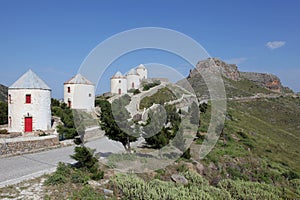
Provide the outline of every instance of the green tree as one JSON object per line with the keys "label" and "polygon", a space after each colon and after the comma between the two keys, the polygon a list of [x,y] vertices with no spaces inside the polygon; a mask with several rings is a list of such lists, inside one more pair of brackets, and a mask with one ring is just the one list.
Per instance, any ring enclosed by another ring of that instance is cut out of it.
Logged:
{"label": "green tree", "polygon": [[105,135],[110,139],[121,142],[127,152],[131,151],[130,143],[136,141],[137,141],[137,137],[127,134],[128,132],[133,133],[135,132],[128,120],[130,118],[130,114],[128,112],[125,107],[130,102],[130,98],[128,95],[124,95],[124,96],[116,100],[112,103],[112,105],[106,100],[102,100],[99,102],[101,110],[100,119],[101,123],[100,121],[101,128],[105,131]]}
{"label": "green tree", "polygon": [[58,132],[60,135],[60,140],[68,139],[72,139],[78,136],[77,130],[76,130],[74,122],[72,110],[64,103],[60,103],[59,101],[55,99],[51,99],[51,107],[52,115],[59,117],[63,123],[63,125],[60,125],[56,128],[58,128]]}
{"label": "green tree", "polygon": [[97,166],[98,160],[93,156],[94,152],[94,151],[84,146],[78,146],[76,147],[75,148],[75,153],[76,154],[69,156],[78,162],[77,163],[78,168],[85,168],[91,171],[91,172],[97,169],[98,165]]}
{"label": "green tree", "polygon": [[4,102],[0,101],[0,125],[7,124],[8,120],[8,113],[7,115],[8,111],[8,106],[7,102]]}

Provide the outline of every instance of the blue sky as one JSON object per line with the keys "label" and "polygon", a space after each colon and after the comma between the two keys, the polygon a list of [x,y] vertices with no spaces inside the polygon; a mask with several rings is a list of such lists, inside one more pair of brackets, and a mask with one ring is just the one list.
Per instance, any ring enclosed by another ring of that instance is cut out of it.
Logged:
{"label": "blue sky", "polygon": [[[240,70],[245,71],[267,72],[272,73],[280,77],[284,85],[291,87],[294,91],[300,91],[300,66],[299,62],[300,48],[300,1],[295,0],[281,1],[272,0],[256,1],[227,0],[223,1],[178,1],[174,0],[156,1],[64,1],[0,0],[0,66],[1,70],[0,83],[9,86],[20,76],[30,68],[38,74],[52,88],[54,98],[63,98],[63,82],[76,74],[81,64],[90,51],[107,38],[120,32],[139,27],[162,27],[172,29],[183,33],[191,37],[203,46],[212,57],[218,57],[226,61],[237,63]],[[100,82],[98,92],[107,91],[109,87],[109,77],[117,70],[124,72],[140,63],[160,63],[177,67],[183,74],[188,73],[190,66],[183,60],[164,52],[148,50],[129,54],[112,63]]]}

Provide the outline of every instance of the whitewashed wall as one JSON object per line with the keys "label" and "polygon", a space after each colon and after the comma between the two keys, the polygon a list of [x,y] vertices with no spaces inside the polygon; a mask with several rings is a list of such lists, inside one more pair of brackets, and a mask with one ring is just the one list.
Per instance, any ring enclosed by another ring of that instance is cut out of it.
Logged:
{"label": "whitewashed wall", "polygon": [[[29,89],[9,89],[7,93],[11,95],[11,103],[8,104],[8,117],[11,117],[11,127],[9,127],[9,132],[25,132],[25,117],[32,117],[33,123],[32,125],[33,131],[37,130],[41,130],[45,131],[51,128],[51,90]],[[26,94],[31,94],[31,104],[26,104]]]}
{"label": "whitewashed wall", "polygon": [[121,89],[121,94],[127,94],[127,79],[125,78],[111,78],[110,81],[111,82],[110,87],[111,87],[110,90],[112,94],[117,94],[119,93],[119,89]]}
{"label": "whitewashed wall", "polygon": [[139,75],[141,80],[143,79],[147,79],[148,78],[147,75],[147,69],[145,68],[137,68],[136,70]]}
{"label": "whitewashed wall", "polygon": [[140,85],[140,79],[139,75],[134,75],[131,74],[126,76],[127,78],[127,90],[133,89],[132,87],[132,83],[134,83],[134,89],[138,89]]}
{"label": "whitewashed wall", "polygon": [[[95,105],[94,106],[95,100],[95,87],[94,85],[80,84],[65,84],[64,87],[64,101],[67,105],[68,103],[68,99],[72,100],[71,101],[71,108],[74,109],[82,109],[86,110],[91,111],[94,109]],[[68,93],[68,87],[70,87],[70,93]]]}

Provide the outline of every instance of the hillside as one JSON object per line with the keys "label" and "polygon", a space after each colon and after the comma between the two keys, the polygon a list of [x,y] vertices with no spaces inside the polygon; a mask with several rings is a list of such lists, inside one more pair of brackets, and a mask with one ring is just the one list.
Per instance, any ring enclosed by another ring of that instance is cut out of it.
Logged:
{"label": "hillside", "polygon": [[[141,162],[144,166],[150,164],[154,154],[150,156],[149,152],[167,145],[174,137],[174,133],[181,135],[178,131],[179,116],[188,115],[198,109],[192,109],[192,104],[189,108],[188,112],[172,106],[182,104],[182,100],[173,105],[166,106],[166,102],[173,102],[182,98],[175,93],[180,93],[187,97],[189,93],[181,88],[168,85],[164,85],[149,96],[143,97],[140,102],[140,108],[150,108],[153,103],[164,105],[166,110],[170,125],[145,141],[147,144],[133,149],[139,154],[112,154],[107,157],[108,161],[105,166],[102,161],[91,167],[81,168],[82,163],[92,161],[96,163],[96,158],[92,158],[92,151],[77,146],[75,150],[78,160],[84,160],[72,166],[60,163],[55,173],[33,180],[31,185],[39,185],[40,197],[47,199],[110,199],[172,199],[176,200],[191,199],[300,199],[300,157],[299,153],[300,139],[300,96],[288,94],[290,91],[282,85],[279,78],[273,75],[257,73],[239,72],[236,65],[229,65],[222,61],[216,60],[223,77],[227,96],[227,107],[225,125],[217,142],[212,150],[203,160],[199,160],[198,151],[205,138],[211,118],[211,106],[210,102],[199,105],[200,112],[200,126],[196,120],[195,130],[188,126],[190,131],[195,135],[198,127],[197,138],[180,136],[179,140],[185,143],[186,139],[191,138],[192,144],[189,149],[184,152],[181,157],[164,168],[153,171],[149,168],[143,173],[120,173],[115,171],[117,163],[122,166],[134,166],[142,156]],[[101,126],[105,123],[107,132],[114,130],[112,135],[114,141],[119,139],[115,135],[122,133],[114,123],[111,105],[105,98],[98,98],[97,103],[101,108]],[[188,78],[199,99],[205,99],[209,97],[207,89],[201,76],[192,70]],[[12,186],[0,189],[0,197],[18,197],[28,183],[24,182],[14,188]],[[198,62],[197,67],[209,67],[208,62]],[[138,117],[133,131],[144,129],[138,123]],[[127,104],[138,94],[131,96],[125,96]],[[123,112],[122,107],[118,107],[120,113],[124,116],[129,116],[128,112]],[[147,122],[156,122],[155,118],[148,117]],[[61,109],[57,106],[53,111],[61,113]],[[172,156],[161,150],[163,156]],[[156,121],[162,121],[159,114]],[[128,136],[124,135],[128,142]],[[164,161],[166,157],[159,161]],[[30,186],[28,190],[33,190]]]}
{"label": "hillside", "polygon": [[[258,73],[250,72],[240,72],[235,64],[228,64],[221,60],[217,58],[206,59],[208,60],[199,61],[197,64],[195,69],[191,70],[189,75],[187,78],[188,82],[190,83],[198,97],[202,99],[209,99],[209,93],[207,87],[203,78],[199,73],[199,71],[204,70],[209,70],[214,64],[223,77],[224,84],[226,92],[227,98],[240,97],[244,97],[253,96],[259,93],[266,94],[278,94],[293,93],[293,91],[286,87],[282,86],[280,79],[276,76],[271,74]],[[179,81],[178,84],[184,86],[184,81]]]}
{"label": "hillside", "polygon": [[5,86],[0,84],[0,101],[7,101],[7,96],[8,88]]}
{"label": "hillside", "polygon": [[[293,174],[298,177],[300,174],[300,159],[298,146],[300,146],[300,98],[296,97],[281,97],[279,98],[270,98],[248,101],[228,101],[227,115],[224,130],[216,146],[206,159],[207,163],[212,162],[220,169],[225,170],[224,174],[228,173],[232,179],[240,178],[247,180],[262,181],[270,183],[280,182],[284,181],[284,174]],[[210,119],[209,108],[207,113],[202,114],[201,119],[202,124],[200,130],[204,131],[206,130]]]}

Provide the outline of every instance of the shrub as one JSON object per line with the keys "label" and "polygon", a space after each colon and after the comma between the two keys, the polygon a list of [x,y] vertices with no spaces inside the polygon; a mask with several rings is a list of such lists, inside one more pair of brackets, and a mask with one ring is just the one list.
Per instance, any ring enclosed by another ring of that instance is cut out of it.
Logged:
{"label": "shrub", "polygon": [[70,174],[71,170],[71,167],[65,163],[59,162],[56,170],[53,174],[49,176],[47,180],[46,180],[44,184],[47,185],[55,185],[67,183],[67,178]]}
{"label": "shrub", "polygon": [[7,102],[4,102],[0,101],[0,125],[7,124],[8,122],[8,106]]}
{"label": "shrub", "polygon": [[0,134],[8,134],[8,130],[4,129],[1,129],[0,132]]}
{"label": "shrub", "polygon": [[243,181],[239,180],[235,181],[228,179],[224,179],[226,180],[221,180],[218,184],[218,188],[227,190],[231,195],[234,199],[263,199],[280,199],[281,191],[280,193],[279,189],[270,185],[265,184],[256,182],[251,182]]}
{"label": "shrub", "polygon": [[159,81],[155,81],[152,83],[148,83],[143,85],[143,91],[146,91],[153,87],[154,87],[161,84],[161,82]]}
{"label": "shrub", "polygon": [[138,89],[137,89],[133,91],[134,96],[135,95],[140,93],[142,92]]}
{"label": "shrub", "polygon": [[74,191],[71,197],[69,198],[72,200],[84,199],[87,200],[104,200],[105,198],[105,197],[90,186],[88,185],[87,185],[82,188],[82,189],[78,191]]}

